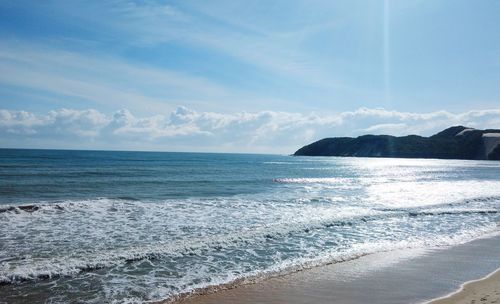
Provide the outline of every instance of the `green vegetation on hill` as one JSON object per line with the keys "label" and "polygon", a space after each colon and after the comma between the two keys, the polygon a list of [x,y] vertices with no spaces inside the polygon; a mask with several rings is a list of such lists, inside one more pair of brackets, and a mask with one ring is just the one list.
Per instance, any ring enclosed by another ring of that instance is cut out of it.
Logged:
{"label": "green vegetation on hill", "polygon": [[499,159],[500,149],[500,145],[497,145],[488,155],[487,153],[483,134],[488,133],[500,133],[500,130],[479,130],[468,128],[461,126],[455,126],[442,131],[430,137],[424,137],[415,135],[411,135],[400,137],[385,135],[366,135],[355,138],[346,137],[334,138],[326,138],[303,147],[296,151],[294,155],[299,156],[345,156],[368,157],[386,157],[419,158],[462,159]]}

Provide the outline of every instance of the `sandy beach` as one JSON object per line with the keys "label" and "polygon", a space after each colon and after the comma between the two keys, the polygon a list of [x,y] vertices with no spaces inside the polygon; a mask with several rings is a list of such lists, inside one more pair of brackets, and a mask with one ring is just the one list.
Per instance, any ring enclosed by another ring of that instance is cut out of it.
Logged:
{"label": "sandy beach", "polygon": [[463,285],[460,290],[448,296],[431,301],[429,304],[477,304],[475,303],[489,304],[500,303],[500,269],[497,269],[495,272],[482,279],[474,281],[471,281]]}
{"label": "sandy beach", "polygon": [[[420,250],[405,250],[381,253],[365,256],[355,260],[314,268],[284,276],[272,278],[208,294],[191,296],[179,302],[184,304],[247,303],[339,303],[345,304],[353,303],[371,303],[375,304],[426,303],[435,299],[431,304],[440,303],[499,303],[498,298],[500,290],[500,271],[490,276],[486,280],[472,281],[485,277],[500,266],[500,236],[487,239],[482,239],[454,247],[443,249],[426,251]],[[462,291],[456,294],[451,294],[459,289],[463,282],[473,281],[465,285]],[[449,294],[450,298],[440,298]]]}

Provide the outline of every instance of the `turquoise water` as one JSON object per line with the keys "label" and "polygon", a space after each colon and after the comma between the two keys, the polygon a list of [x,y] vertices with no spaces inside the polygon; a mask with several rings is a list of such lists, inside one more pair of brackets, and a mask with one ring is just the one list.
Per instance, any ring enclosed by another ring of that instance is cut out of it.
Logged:
{"label": "turquoise water", "polygon": [[451,246],[498,233],[500,202],[500,162],[483,161],[402,159],[297,157],[270,155],[33,150],[0,149],[0,299],[9,302],[38,302],[65,303],[70,301],[131,303],[170,298],[200,288],[284,273],[307,267],[352,259],[366,254],[394,249]]}

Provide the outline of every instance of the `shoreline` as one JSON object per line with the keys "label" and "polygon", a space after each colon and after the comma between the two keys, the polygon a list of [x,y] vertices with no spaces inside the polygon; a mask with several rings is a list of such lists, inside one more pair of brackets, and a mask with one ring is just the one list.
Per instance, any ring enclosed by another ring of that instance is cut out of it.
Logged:
{"label": "shoreline", "polygon": [[273,277],[254,282],[246,283],[223,288],[214,288],[175,299],[164,300],[155,303],[205,304],[220,303],[316,303],[414,303],[445,304],[432,302],[446,295],[453,295],[461,284],[487,275],[500,267],[500,263],[497,258],[500,254],[500,235],[496,235],[486,238],[480,238],[461,245],[436,249],[406,249],[372,254],[353,260],[316,267],[277,277]]}
{"label": "shoreline", "polygon": [[500,303],[500,267],[496,270],[483,278],[466,282],[461,285],[460,289],[452,293],[442,297],[434,299],[424,304],[450,304],[457,303],[455,304],[476,303],[488,304],[495,303]]}

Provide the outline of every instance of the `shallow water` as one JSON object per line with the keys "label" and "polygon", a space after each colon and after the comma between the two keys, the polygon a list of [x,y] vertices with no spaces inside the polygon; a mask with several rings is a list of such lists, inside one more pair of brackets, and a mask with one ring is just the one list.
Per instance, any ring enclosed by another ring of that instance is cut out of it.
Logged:
{"label": "shallow water", "polygon": [[246,304],[263,303],[276,304],[280,303],[295,304],[311,303],[320,304],[357,304],[361,303],[380,304],[399,304],[403,303],[428,304],[429,300],[447,295],[458,290],[463,282],[479,279],[486,276],[500,267],[500,236],[478,239],[461,245],[442,247],[433,250],[423,249],[406,249],[372,254],[353,260],[314,268],[258,282],[199,296],[188,297],[181,302],[185,304]]}
{"label": "shallow water", "polygon": [[198,288],[231,282],[237,279],[284,273],[305,267],[350,259],[370,253],[403,248],[431,248],[455,245],[498,232],[500,205],[500,163],[488,161],[298,157],[269,155],[33,150],[0,150],[0,283],[0,298],[10,302],[66,302],[77,299],[86,302],[138,302],[168,298]]}

